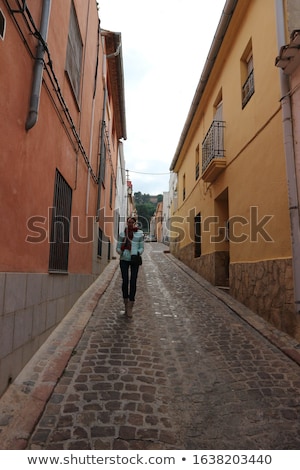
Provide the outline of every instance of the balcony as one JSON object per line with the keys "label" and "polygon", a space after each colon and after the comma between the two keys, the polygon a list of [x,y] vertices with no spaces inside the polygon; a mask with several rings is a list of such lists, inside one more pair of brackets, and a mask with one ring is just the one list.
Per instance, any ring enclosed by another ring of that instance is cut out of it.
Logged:
{"label": "balcony", "polygon": [[206,182],[213,182],[226,167],[226,163],[224,145],[224,135],[225,121],[213,121],[209,130],[202,144],[202,179]]}

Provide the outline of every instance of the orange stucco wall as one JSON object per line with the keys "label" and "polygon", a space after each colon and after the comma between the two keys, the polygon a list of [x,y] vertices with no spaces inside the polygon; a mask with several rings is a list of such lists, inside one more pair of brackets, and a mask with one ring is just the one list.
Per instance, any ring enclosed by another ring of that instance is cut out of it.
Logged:
{"label": "orange stucco wall", "polygon": [[[65,68],[70,16],[71,0],[52,0],[47,45],[50,57],[46,53],[38,114],[38,120],[32,129],[25,131],[25,125],[29,110],[37,41],[29,30],[22,12],[12,14],[7,5],[15,7],[17,2],[0,0],[0,7],[6,19],[6,32],[4,40],[0,40],[0,61],[0,211],[2,226],[0,233],[0,395],[69,311],[80,296],[106,267],[111,256],[108,241],[113,242],[113,216],[118,148],[114,109],[114,102],[109,95],[110,114],[105,116],[110,150],[107,154],[105,180],[100,189],[101,220],[96,218],[98,206],[98,176],[104,89],[102,70],[106,41],[97,35],[99,22],[96,0],[74,0],[83,48],[80,93],[78,101],[74,97]],[[60,172],[72,190],[71,225],[67,272],[48,272],[50,247],[50,232],[56,170]],[[27,0],[26,5],[37,28],[40,27],[42,0]],[[97,255],[99,226],[103,232],[103,244],[101,256]],[[93,97],[97,56],[99,61],[95,96]],[[107,70],[107,84],[110,79],[108,65]],[[110,216],[108,223],[102,215]],[[111,177],[114,186],[110,192]],[[112,94],[116,88],[108,87]],[[49,66],[50,58],[54,74]]]}
{"label": "orange stucco wall", "polygon": [[[87,238],[87,225],[94,230],[92,219],[96,215],[98,186],[88,174],[87,166],[71,132],[51,83],[45,71],[41,92],[38,120],[34,128],[26,133],[25,126],[30,98],[33,69],[33,59],[24,45],[16,28],[5,6],[1,5],[7,16],[7,27],[5,41],[0,41],[2,91],[0,111],[1,115],[1,158],[0,163],[1,181],[0,194],[2,219],[5,220],[5,229],[0,232],[0,271],[39,272],[47,272],[49,255],[49,211],[53,203],[55,168],[59,170],[73,190],[72,217],[78,217],[80,237]],[[70,6],[70,0],[61,1],[53,0],[52,4],[47,43],[53,63],[53,67],[63,96],[83,146],[91,162],[93,170],[97,175],[99,160],[99,135],[102,116],[103,89],[101,69],[102,65],[101,50],[100,55],[96,100],[93,114],[92,109],[97,47],[96,41],[98,18],[94,1],[75,1],[81,34],[84,45],[81,93],[79,103],[74,99],[65,70],[65,65]],[[93,239],[86,243],[77,243],[71,235],[69,259],[69,272],[92,272]],[[36,243],[25,242],[28,235],[41,239],[40,235],[28,230],[28,220],[35,216],[39,217],[34,224],[40,232],[44,230],[47,236],[44,241]],[[26,3],[36,23],[39,26],[41,2],[31,0]],[[31,52],[35,53],[36,40],[30,36],[23,23],[19,20],[23,31],[30,46]],[[116,154],[117,142],[111,147],[114,153],[112,160],[114,172],[116,168]],[[106,213],[111,213],[111,208],[106,198],[102,197],[102,203],[107,202]],[[113,234],[109,224],[105,229],[108,236]],[[107,178],[110,182],[110,166],[107,165]]]}

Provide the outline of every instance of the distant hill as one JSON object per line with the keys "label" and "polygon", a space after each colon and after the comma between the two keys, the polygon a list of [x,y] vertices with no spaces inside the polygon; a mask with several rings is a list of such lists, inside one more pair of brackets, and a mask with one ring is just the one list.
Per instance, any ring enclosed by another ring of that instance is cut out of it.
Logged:
{"label": "distant hill", "polygon": [[163,201],[163,195],[158,195],[156,196],[147,194],[143,194],[140,192],[136,192],[134,195],[135,206],[137,211],[138,216],[138,220],[142,230],[145,232],[150,232],[150,221],[156,210],[157,203]]}

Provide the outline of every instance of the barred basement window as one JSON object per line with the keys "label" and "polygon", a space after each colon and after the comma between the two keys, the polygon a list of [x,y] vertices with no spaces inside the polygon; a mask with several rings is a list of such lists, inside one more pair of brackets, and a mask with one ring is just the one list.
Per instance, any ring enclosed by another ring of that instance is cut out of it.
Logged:
{"label": "barred basement window", "polygon": [[50,240],[49,271],[52,272],[68,272],[69,245],[71,216],[72,194],[72,189],[57,169],[56,171],[53,206],[52,211],[51,231]]}

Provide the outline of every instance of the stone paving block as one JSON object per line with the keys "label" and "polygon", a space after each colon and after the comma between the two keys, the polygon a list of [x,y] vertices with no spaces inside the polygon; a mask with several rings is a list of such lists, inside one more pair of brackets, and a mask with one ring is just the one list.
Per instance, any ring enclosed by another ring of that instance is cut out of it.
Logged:
{"label": "stone paving block", "polygon": [[[297,345],[290,339],[260,319],[225,293],[216,289],[169,254],[163,252],[164,246],[156,243],[155,250],[147,244],[139,274],[136,301],[132,322],[124,319],[120,274],[118,268],[110,279],[80,336],[55,388],[34,428],[28,438],[22,432],[14,447],[33,449],[163,450],[177,449],[300,449],[300,380]],[[8,428],[13,416],[0,420],[0,431]],[[35,381],[27,377],[27,396],[34,387]]]}

